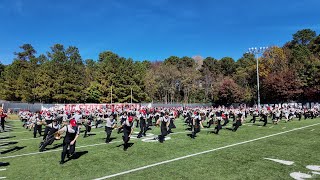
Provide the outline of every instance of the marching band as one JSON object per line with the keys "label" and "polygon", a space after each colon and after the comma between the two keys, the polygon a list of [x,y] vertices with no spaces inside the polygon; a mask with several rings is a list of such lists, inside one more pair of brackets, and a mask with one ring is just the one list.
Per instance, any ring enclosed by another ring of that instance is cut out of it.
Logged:
{"label": "marching band", "polygon": [[[73,112],[61,110],[35,112],[21,111],[19,115],[24,127],[31,131],[33,128],[33,137],[36,137],[37,133],[42,137],[42,125],[45,128],[42,140],[39,147],[40,152],[44,151],[47,146],[52,144],[56,140],[60,140],[63,133],[63,150],[61,154],[61,164],[65,164],[65,157],[71,158],[75,153],[76,142],[83,126],[84,128],[84,137],[88,136],[92,127],[99,128],[105,123],[106,138],[105,142],[108,143],[112,140],[111,135],[113,130],[117,128],[117,133],[123,133],[122,137],[123,141],[124,150],[128,150],[130,138],[132,136],[134,127],[138,127],[140,131],[137,136],[138,139],[146,136],[146,132],[153,126],[160,127],[161,133],[155,139],[162,143],[165,141],[167,135],[172,133],[172,129],[176,128],[175,123],[175,119],[182,117],[185,123],[189,128],[191,132],[190,136],[193,140],[203,128],[210,128],[214,125],[213,133],[218,134],[221,129],[232,121],[232,126],[231,131],[235,132],[241,127],[248,115],[253,116],[249,123],[263,122],[262,126],[266,126],[269,118],[275,126],[281,121],[287,122],[292,121],[295,117],[299,122],[304,116],[304,119],[312,119],[320,116],[319,112],[320,108],[316,106],[309,109],[305,108],[283,107],[272,106],[274,107],[252,108],[241,107],[237,108],[220,106],[218,107],[207,107],[187,108],[183,107],[173,108],[150,108],[144,107],[140,109],[126,109],[122,108],[116,109],[107,109],[88,111],[80,110]],[[1,111],[1,127],[4,129],[3,121],[6,116]],[[203,126],[206,122],[207,126]]]}

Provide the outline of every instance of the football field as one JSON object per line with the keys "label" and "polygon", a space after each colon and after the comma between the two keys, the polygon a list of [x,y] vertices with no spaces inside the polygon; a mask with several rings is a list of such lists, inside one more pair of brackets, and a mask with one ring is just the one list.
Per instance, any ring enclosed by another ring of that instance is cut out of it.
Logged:
{"label": "football field", "polygon": [[[320,133],[320,118],[297,121],[295,118],[292,122],[281,122],[277,125],[272,125],[270,120],[266,127],[262,127],[260,122],[248,123],[249,117],[236,133],[224,128],[217,134],[210,133],[215,127],[202,129],[195,139],[190,138],[188,128],[180,118],[175,121],[176,127],[163,144],[152,139],[160,134],[160,128],[154,127],[147,132],[147,136],[140,139],[135,138],[139,128],[134,128],[135,133],[130,140],[131,144],[127,151],[123,150],[121,134],[117,134],[115,129],[112,134],[113,141],[106,145],[104,128],[93,129],[89,137],[83,138],[81,133],[76,146],[77,156],[64,164],[59,164],[62,147],[62,140],[56,141],[43,152],[39,152],[38,147],[42,137],[32,138],[34,133],[21,127],[22,123],[18,120],[9,120],[7,124],[11,131],[0,133],[0,162],[9,162],[8,166],[0,166],[0,179],[131,179],[222,179],[304,179],[309,178],[320,179],[320,145],[319,141]],[[227,127],[231,127],[231,123]]]}

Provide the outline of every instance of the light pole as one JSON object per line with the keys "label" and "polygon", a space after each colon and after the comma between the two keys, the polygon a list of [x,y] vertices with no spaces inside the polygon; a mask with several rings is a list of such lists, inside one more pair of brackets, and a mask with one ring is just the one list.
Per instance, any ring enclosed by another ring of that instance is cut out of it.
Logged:
{"label": "light pole", "polygon": [[251,49],[250,47],[248,53],[254,54],[254,55],[256,59],[256,64],[257,80],[257,102],[259,112],[260,110],[260,99],[259,84],[259,74],[258,59],[258,55],[263,53],[264,51],[268,49],[268,47],[262,47],[258,48],[256,47],[252,47]]}

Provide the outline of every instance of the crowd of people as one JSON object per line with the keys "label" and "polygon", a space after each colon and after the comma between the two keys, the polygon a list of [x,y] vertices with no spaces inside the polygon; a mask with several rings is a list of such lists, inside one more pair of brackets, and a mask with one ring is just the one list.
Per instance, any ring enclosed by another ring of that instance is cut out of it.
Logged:
{"label": "crowd of people", "polygon": [[[142,107],[138,109],[114,108],[107,109],[83,110],[72,111],[56,110],[49,110],[36,112],[22,111],[18,114],[23,123],[22,126],[33,132],[33,137],[42,136],[42,141],[39,146],[39,151],[44,151],[47,146],[52,144],[55,140],[59,140],[64,133],[63,144],[63,150],[61,154],[61,164],[65,163],[66,156],[71,159],[75,152],[76,143],[81,131],[84,138],[88,137],[92,128],[105,128],[106,136],[106,143],[111,142],[111,135],[115,128],[117,134],[123,133],[122,137],[123,141],[124,150],[128,150],[130,137],[132,137],[134,128],[139,128],[138,138],[146,136],[146,132],[153,127],[159,127],[161,131],[159,135],[153,138],[161,143],[165,141],[167,135],[171,133],[174,128],[176,128],[175,121],[178,118],[183,118],[185,124],[190,127],[190,136],[193,140],[203,128],[213,128],[211,132],[219,135],[219,131],[229,124],[231,128],[225,128],[235,132],[238,130],[244,122],[248,119],[250,123],[262,122],[261,126],[266,126],[269,121],[276,125],[281,121],[288,122],[293,120],[294,118],[299,121],[302,119],[312,119],[319,116],[320,106],[315,106],[312,108],[290,107],[292,106],[283,107],[273,106],[274,107],[252,108],[240,107],[236,108],[219,106],[220,107],[202,107],[190,108],[186,107],[166,108],[152,108]],[[2,122],[4,115],[0,115],[2,130],[5,128]]]}

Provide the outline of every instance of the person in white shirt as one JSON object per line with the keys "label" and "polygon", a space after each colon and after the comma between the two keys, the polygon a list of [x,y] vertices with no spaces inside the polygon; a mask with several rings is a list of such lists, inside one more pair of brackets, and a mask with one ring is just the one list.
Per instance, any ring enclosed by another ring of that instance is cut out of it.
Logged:
{"label": "person in white shirt", "polygon": [[108,143],[112,140],[110,139],[112,131],[115,127],[116,123],[116,121],[113,116],[110,116],[106,118],[106,124],[105,129],[106,133],[107,137],[106,135],[106,141],[104,142]]}

